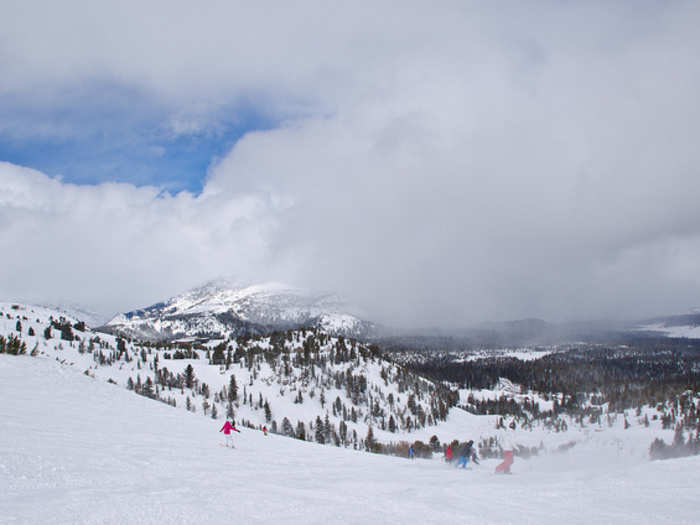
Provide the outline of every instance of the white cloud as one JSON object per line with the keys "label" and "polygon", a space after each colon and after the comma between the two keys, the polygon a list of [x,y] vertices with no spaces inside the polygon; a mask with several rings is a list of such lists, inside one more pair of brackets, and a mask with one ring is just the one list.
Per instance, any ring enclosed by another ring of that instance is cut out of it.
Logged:
{"label": "white cloud", "polygon": [[[690,2],[670,5],[548,4],[539,12],[513,4],[507,10],[460,3],[426,9],[424,4],[356,6],[261,9],[227,3],[202,5],[168,2],[167,6],[51,7],[39,18],[6,5],[0,38],[10,44],[5,48],[0,92],[35,94],[39,83],[58,88],[102,76],[152,92],[173,108],[172,131],[186,133],[206,126],[197,107],[218,108],[242,99],[288,120],[278,129],[248,134],[209,171],[202,194],[158,197],[159,189],[112,184],[78,188],[8,164],[0,168],[0,183],[13,188],[12,197],[0,198],[0,241],[23,253],[0,280],[1,293],[22,293],[30,280],[33,293],[82,293],[73,299],[129,307],[170,294],[192,283],[224,272],[252,278],[281,278],[344,292],[387,321],[458,324],[472,320],[538,315],[552,318],[644,315],[696,305],[700,282],[694,271],[700,228],[697,136],[700,132],[698,6]],[[75,288],[59,283],[91,283]],[[35,33],[22,32],[32,22]]]}
{"label": "white cloud", "polygon": [[231,273],[251,279],[261,277],[254,272],[267,253],[266,238],[270,229],[274,227],[274,203],[264,195],[242,194],[225,197],[195,197],[185,191],[174,197],[161,193],[158,188],[106,183],[95,186],[79,186],[63,183],[35,171],[0,162],[0,184],[3,190],[0,200],[0,239],[6,255],[0,280],[0,289],[5,297],[26,297],[33,300],[82,302],[106,312],[143,305],[216,275]]}

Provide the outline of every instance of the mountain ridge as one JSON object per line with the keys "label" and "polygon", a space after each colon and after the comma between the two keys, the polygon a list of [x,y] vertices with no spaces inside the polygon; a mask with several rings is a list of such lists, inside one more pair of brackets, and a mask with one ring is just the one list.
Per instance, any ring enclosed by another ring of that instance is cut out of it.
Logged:
{"label": "mountain ridge", "polygon": [[217,338],[222,338],[249,333],[260,334],[281,329],[310,328],[320,328],[330,333],[354,337],[365,337],[373,331],[374,325],[351,313],[351,308],[336,294],[324,292],[313,292],[279,282],[272,282],[244,285],[228,279],[216,279],[165,300],[143,308],[116,315],[99,329],[111,333],[148,340],[169,340],[196,335]]}

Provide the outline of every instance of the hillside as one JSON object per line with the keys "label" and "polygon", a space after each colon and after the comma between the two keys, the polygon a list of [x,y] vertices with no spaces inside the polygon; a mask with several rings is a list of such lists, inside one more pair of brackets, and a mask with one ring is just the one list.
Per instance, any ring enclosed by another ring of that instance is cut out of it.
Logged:
{"label": "hillside", "polygon": [[469,472],[448,467],[439,460],[407,460],[287,439],[244,428],[236,438],[236,450],[220,447],[219,421],[184,412],[89,377],[50,359],[0,355],[0,395],[5,401],[1,410],[4,429],[0,434],[1,523],[55,524],[260,523],[320,524],[325,523],[449,524],[466,523],[548,523],[695,524],[697,487],[700,482],[700,457],[659,462],[637,461],[620,454],[614,443],[597,443],[562,454],[549,455],[516,462],[513,476],[496,476],[491,473],[497,460],[486,460]]}
{"label": "hillside", "polygon": [[210,341],[208,345],[139,343],[91,330],[76,320],[62,317],[60,313],[41,307],[0,303],[0,335],[14,341],[23,341],[25,352],[40,357],[47,357],[72,366],[86,374],[186,410],[214,418],[233,417],[243,424],[259,427],[266,424],[272,430],[289,436],[363,449],[371,425],[375,437],[384,441],[397,441],[419,429],[432,427],[447,418],[449,408],[458,400],[449,390],[409,372],[403,367],[381,358],[374,349],[358,342],[318,330],[291,330],[264,336],[247,336],[228,341]]}
{"label": "hillside", "polygon": [[[563,354],[525,348],[488,355],[452,356],[437,354],[435,363],[410,360],[392,361],[375,347],[316,329],[282,331],[262,336],[248,336],[197,343],[141,343],[93,331],[78,320],[62,318],[61,313],[42,307],[0,302],[0,352],[23,353],[60,362],[90,376],[209,419],[235,418],[238,424],[254,428],[268,427],[272,432],[293,438],[353,449],[369,449],[402,456],[412,442],[421,456],[440,454],[447,443],[474,439],[482,457],[500,457],[505,446],[514,446],[521,458],[605,439],[625,443],[625,453],[638,459],[648,458],[650,445],[657,437],[668,443],[680,439],[694,447],[697,440],[695,407],[700,407],[700,396],[697,391],[674,397],[663,389],[648,397],[620,398],[614,385],[631,381],[620,375],[620,366],[630,362],[646,378],[650,370],[660,369],[676,387],[692,377],[695,358],[683,358],[683,369],[673,364],[675,354],[662,351],[656,357],[624,353],[613,363],[617,379],[602,392],[596,379],[606,367],[606,350],[581,349]],[[580,383],[584,389],[575,396],[566,393],[584,371],[594,380]],[[422,375],[448,377],[452,383],[424,379]],[[601,393],[607,392],[613,402],[601,403]],[[507,382],[499,379],[499,374],[521,379]],[[556,377],[547,374],[553,365],[560,371]],[[468,377],[471,387],[459,386]],[[539,381],[547,377],[561,381]]]}

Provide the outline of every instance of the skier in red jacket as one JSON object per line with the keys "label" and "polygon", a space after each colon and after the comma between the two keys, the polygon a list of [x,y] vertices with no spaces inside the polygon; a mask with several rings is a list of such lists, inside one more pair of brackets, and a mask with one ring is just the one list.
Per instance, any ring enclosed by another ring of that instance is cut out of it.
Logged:
{"label": "skier in red jacket", "polygon": [[452,461],[453,455],[451,445],[448,445],[448,446],[445,452],[445,461],[449,463]]}
{"label": "skier in red jacket", "polygon": [[226,420],[224,424],[220,430],[220,432],[224,432],[226,440],[226,447],[231,446],[233,449],[233,443],[231,431],[232,430],[240,433],[240,431],[235,428],[234,424]]}

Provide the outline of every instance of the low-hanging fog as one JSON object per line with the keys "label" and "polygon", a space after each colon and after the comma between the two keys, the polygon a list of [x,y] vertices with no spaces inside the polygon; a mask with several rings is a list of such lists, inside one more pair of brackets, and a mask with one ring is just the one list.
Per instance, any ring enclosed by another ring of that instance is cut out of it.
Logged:
{"label": "low-hanging fog", "polygon": [[280,280],[311,288],[338,291],[373,319],[392,325],[458,327],[484,320],[541,317],[552,320],[630,318],[683,311],[700,304],[700,147],[700,35],[700,6],[693,2],[489,4],[464,2],[383,4],[260,8],[224,3],[196,7],[184,2],[126,3],[107,8],[84,2],[32,3],[0,7],[0,113],[22,117],[0,124],[0,140],[19,140],[34,133],[75,137],[80,133],[46,108],[80,109],[86,90],[108,108],[112,101],[98,98],[101,84],[121,86],[162,107],[173,135],[215,130],[222,112],[252,107],[275,124],[244,135],[224,157],[212,159],[201,193],[169,192],[160,187],[113,181],[79,185],[13,163],[0,163],[0,297],[81,303],[104,312],[126,310],[158,301],[215,276],[232,275],[243,281]]}

